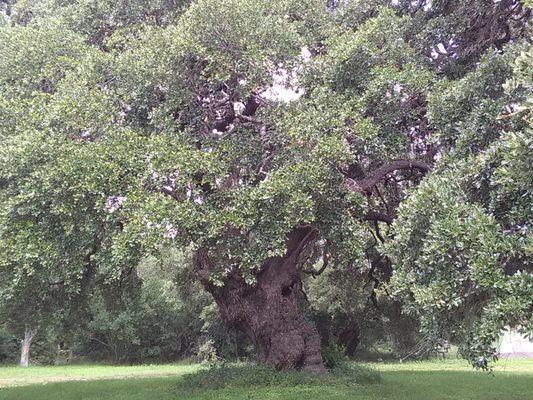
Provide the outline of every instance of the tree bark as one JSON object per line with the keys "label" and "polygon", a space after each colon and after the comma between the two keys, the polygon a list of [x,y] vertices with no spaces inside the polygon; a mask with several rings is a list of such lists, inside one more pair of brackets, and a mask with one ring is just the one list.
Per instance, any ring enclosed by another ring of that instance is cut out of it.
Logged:
{"label": "tree bark", "polygon": [[196,256],[197,273],[203,285],[213,296],[219,307],[222,318],[229,327],[245,333],[255,346],[259,362],[282,370],[303,370],[313,373],[326,372],[321,355],[320,335],[305,319],[298,308],[298,293],[301,281],[299,267],[300,257],[307,245],[314,241],[317,233],[309,228],[300,228],[289,235],[285,257],[274,257],[265,261],[257,274],[257,283],[249,286],[237,273],[227,278],[223,287],[213,285],[208,276],[213,264],[206,249],[200,249]]}
{"label": "tree bark", "polygon": [[337,333],[337,339],[340,344],[345,347],[346,354],[351,357],[354,355],[357,348],[360,342],[360,328],[358,323],[354,320],[348,319],[343,327],[341,327]]}
{"label": "tree bark", "polygon": [[399,160],[381,166],[364,178],[357,181],[349,177],[347,179],[347,185],[350,190],[366,194],[370,194],[374,186],[384,177],[388,174],[403,169],[416,169],[424,173],[430,172],[430,168],[426,163],[415,160]]}
{"label": "tree bark", "polygon": [[35,331],[31,329],[26,328],[24,333],[24,337],[22,341],[21,342],[21,351],[20,366],[23,367],[28,367],[29,363],[29,354],[31,342],[35,334]]}

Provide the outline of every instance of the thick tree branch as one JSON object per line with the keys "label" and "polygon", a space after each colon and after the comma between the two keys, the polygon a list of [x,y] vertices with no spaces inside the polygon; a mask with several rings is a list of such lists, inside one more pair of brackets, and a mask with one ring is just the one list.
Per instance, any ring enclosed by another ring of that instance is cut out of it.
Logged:
{"label": "thick tree branch", "polygon": [[393,217],[387,214],[373,211],[369,211],[364,217],[365,220],[370,221],[377,221],[386,223],[390,225],[393,221]]}
{"label": "thick tree branch", "polygon": [[296,229],[290,233],[287,241],[287,250],[285,258],[294,260],[295,262],[299,259],[301,254],[308,245],[316,239],[318,232],[316,229],[309,227],[302,227]]}
{"label": "thick tree branch", "polygon": [[179,201],[179,197],[178,196],[173,189],[172,189],[168,187],[164,186],[160,188],[160,190],[162,193],[171,197],[174,199]]}
{"label": "thick tree branch", "polygon": [[403,169],[416,169],[424,173],[430,172],[429,166],[424,162],[413,160],[399,160],[388,164],[383,165],[372,172],[368,176],[363,179],[356,181],[350,178],[347,178],[347,185],[350,190],[369,195],[371,192],[373,187],[384,177],[388,174]]}
{"label": "thick tree branch", "polygon": [[215,121],[214,125],[214,129],[220,132],[225,132],[228,128],[237,118],[246,120],[248,122],[256,122],[253,117],[259,107],[261,103],[261,99],[259,95],[253,93],[248,99],[241,114],[237,115],[234,110],[232,103],[228,104],[225,117],[222,118]]}
{"label": "thick tree branch", "polygon": [[377,220],[375,220],[373,221],[375,232],[375,233],[377,237],[381,242],[381,243],[385,243],[385,239],[383,237],[380,232],[379,224]]}

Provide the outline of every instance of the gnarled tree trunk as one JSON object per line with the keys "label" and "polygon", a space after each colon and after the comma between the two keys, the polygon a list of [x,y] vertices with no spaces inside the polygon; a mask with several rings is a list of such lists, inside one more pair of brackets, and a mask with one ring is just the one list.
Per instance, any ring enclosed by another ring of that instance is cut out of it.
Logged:
{"label": "gnarled tree trunk", "polygon": [[315,239],[315,233],[309,228],[300,228],[289,234],[286,256],[266,259],[257,275],[257,283],[253,286],[248,284],[237,274],[227,277],[224,287],[218,287],[209,282],[208,275],[213,266],[207,249],[200,249],[196,256],[196,265],[199,278],[206,289],[212,294],[218,305],[223,319],[228,326],[243,332],[249,337],[255,346],[260,363],[274,366],[279,369],[295,369],[318,373],[325,372],[321,352],[320,338],[318,333],[305,319],[298,307],[298,293],[300,282],[300,272],[298,266],[303,249]]}

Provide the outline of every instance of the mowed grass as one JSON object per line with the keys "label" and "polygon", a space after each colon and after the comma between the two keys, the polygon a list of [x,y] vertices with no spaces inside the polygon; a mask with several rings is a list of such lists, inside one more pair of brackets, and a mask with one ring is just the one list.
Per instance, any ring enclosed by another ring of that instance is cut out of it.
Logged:
{"label": "mowed grass", "polygon": [[21,368],[17,366],[4,367],[0,366],[0,388],[15,386],[24,386],[34,384],[46,384],[55,382],[72,381],[82,381],[128,379],[155,377],[174,377],[197,371],[201,366],[197,364],[184,364],[140,365],[136,366],[96,364],[92,365],[37,366],[31,366],[28,368]]}
{"label": "mowed grass", "polygon": [[[250,378],[234,380],[229,374],[227,386],[216,389],[208,382],[203,388],[191,389],[189,384],[196,379],[185,378],[185,374],[194,373],[201,368],[197,365],[119,366],[85,366],[31,367],[26,370],[15,368],[0,368],[0,400],[98,400],[102,399],[117,400],[127,399],[138,400],[216,400],[220,399],[245,400],[255,399],[278,400],[375,400],[379,399],[410,400],[533,400],[533,360],[502,361],[498,363],[493,375],[472,370],[468,363],[458,360],[415,362],[400,364],[364,364],[380,371],[381,383],[359,383],[333,377],[321,379],[299,379],[298,377],[276,381]],[[57,382],[68,379],[76,380],[69,382]]]}

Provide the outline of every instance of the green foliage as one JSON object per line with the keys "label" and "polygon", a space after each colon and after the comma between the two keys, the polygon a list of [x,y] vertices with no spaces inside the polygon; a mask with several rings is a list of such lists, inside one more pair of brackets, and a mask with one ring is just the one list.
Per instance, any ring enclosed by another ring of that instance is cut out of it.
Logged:
{"label": "green foliage", "polygon": [[199,362],[211,367],[215,365],[220,362],[217,352],[216,348],[214,347],[214,343],[212,339],[208,339],[199,345],[198,350],[196,356]]}
{"label": "green foliage", "polygon": [[0,327],[0,363],[3,363],[7,361],[12,361],[15,355],[18,351],[17,341],[16,339],[3,324]]}
{"label": "green foliage", "polygon": [[144,25],[164,26],[174,22],[189,2],[185,0],[120,1],[116,2],[106,0],[95,2],[87,0],[79,0],[68,2],[57,0],[20,0],[14,5],[12,17],[14,21],[23,25],[28,23],[45,24],[51,20],[58,20],[70,30],[77,31],[88,37],[91,43],[105,45],[107,37],[116,32],[133,32]]}
{"label": "green foliage", "polygon": [[322,348],[322,355],[326,368],[331,370],[332,369],[340,367],[346,360],[345,349],[344,347],[334,342],[331,342],[326,346]]}
{"label": "green foliage", "polygon": [[436,131],[436,136],[434,140],[443,142],[455,147],[458,153],[477,153],[498,137],[505,125],[505,121],[497,118],[502,112],[503,107],[511,102],[511,98],[504,94],[503,85],[511,75],[512,62],[516,57],[519,47],[510,49],[502,54],[495,51],[490,51],[483,56],[478,67],[461,79],[450,81],[446,79],[439,82],[429,97],[428,109],[429,119]]}
{"label": "green foliage", "polygon": [[234,357],[239,354],[240,347],[232,343],[232,337],[222,325],[217,311],[213,307],[215,302],[201,290],[193,275],[189,252],[169,248],[161,252],[160,258],[151,257],[144,259],[137,268],[138,277],[142,282],[137,290],[118,296],[105,287],[92,293],[89,302],[89,321],[83,330],[78,331],[71,343],[75,357],[86,356],[95,359],[111,360],[117,362],[171,361],[194,356],[198,357],[199,361],[216,362],[221,357]]}
{"label": "green foliage", "polygon": [[295,25],[288,22],[285,14],[290,11],[290,2],[280,2],[229,0],[221,7],[219,2],[212,0],[205,0],[192,4],[180,21],[176,39],[180,44],[180,49],[186,58],[205,60],[206,64],[202,72],[214,83],[230,79],[232,75],[250,80],[250,85],[262,80],[265,76],[269,76],[269,62],[284,63],[291,59],[302,44],[299,40]]}
{"label": "green foliage", "polygon": [[[410,312],[421,316],[423,329],[433,337],[444,336],[461,343],[460,351],[473,360],[488,360],[494,351],[493,345],[506,325],[517,326],[526,332],[531,332],[531,293],[533,289],[531,277],[531,172],[531,147],[528,127],[524,125],[524,109],[519,105],[528,101],[515,80],[508,81],[505,93],[502,86],[502,77],[509,77],[514,56],[512,52],[503,56],[492,55],[484,60],[476,71],[449,86],[453,101],[441,100],[439,87],[430,101],[432,119],[437,119],[436,106],[441,107],[443,125],[434,124],[445,135],[455,130],[455,143],[437,171],[429,177],[399,206],[399,217],[394,226],[394,239],[383,247],[396,267],[392,285]],[[503,113],[504,105],[513,102],[519,111]],[[496,60],[507,72],[494,73],[491,66]],[[496,76],[500,81],[486,86]],[[471,105],[466,105],[461,98]]]}

